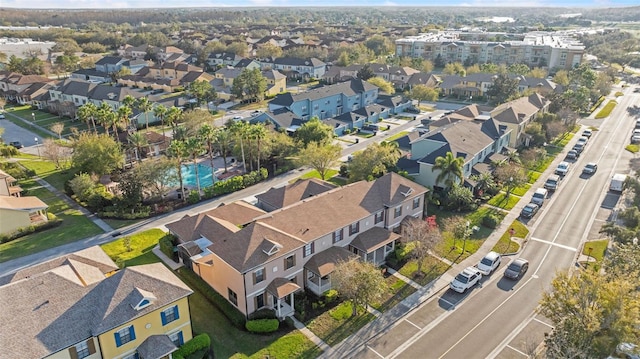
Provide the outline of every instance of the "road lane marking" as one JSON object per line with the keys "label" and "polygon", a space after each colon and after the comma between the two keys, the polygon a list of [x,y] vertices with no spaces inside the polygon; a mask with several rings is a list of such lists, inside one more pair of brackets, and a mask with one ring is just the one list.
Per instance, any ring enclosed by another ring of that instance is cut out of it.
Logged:
{"label": "road lane marking", "polygon": [[[535,318],[536,313],[532,312],[519,325],[510,332],[510,334],[505,337],[499,345],[495,347],[493,351],[486,357],[488,358],[495,358],[504,348],[509,346],[508,344],[527,326],[528,326],[531,321]],[[511,348],[514,349],[516,348]]]}
{"label": "road lane marking", "polygon": [[548,326],[548,327],[553,329],[554,327],[551,325],[534,317],[533,320],[534,320],[546,326]]}
{"label": "road lane marking", "polygon": [[367,344],[365,344],[367,348],[373,352],[374,353],[381,358],[385,359],[384,358],[384,356],[379,353],[370,346]]}
{"label": "road lane marking", "polygon": [[530,358],[528,357],[530,356],[525,353],[519,350],[514,347],[513,347],[510,345],[506,345],[506,347],[511,349],[516,352],[522,355],[526,358]]}
{"label": "road lane marking", "polygon": [[419,330],[423,329],[417,325],[409,320],[407,319],[403,319],[407,322],[415,327]]}
{"label": "road lane marking", "polygon": [[450,305],[452,306],[450,307],[455,307],[457,303],[453,303],[445,299],[441,296],[440,298],[439,296],[439,300],[440,300]]}
{"label": "road lane marking", "polygon": [[533,237],[530,237],[530,239],[534,241],[543,243],[548,244],[554,246],[576,252],[578,250],[574,247],[572,247],[545,240]]}

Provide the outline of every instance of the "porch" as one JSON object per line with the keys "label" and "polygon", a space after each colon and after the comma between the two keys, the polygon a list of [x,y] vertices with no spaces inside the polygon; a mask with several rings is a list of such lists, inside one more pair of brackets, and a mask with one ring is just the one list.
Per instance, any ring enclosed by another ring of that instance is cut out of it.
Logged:
{"label": "porch", "polygon": [[339,246],[333,246],[312,256],[304,265],[305,275],[305,287],[315,294],[319,296],[332,288],[331,278],[331,274],[335,269],[336,264],[347,261],[355,256],[346,249]]}
{"label": "porch", "polygon": [[396,241],[400,239],[400,235],[381,227],[374,227],[358,235],[349,245],[349,250],[360,257],[361,259],[376,265],[383,265],[386,261],[386,256],[394,250]]}
{"label": "porch", "polygon": [[295,293],[302,289],[297,284],[286,278],[279,277],[275,279],[267,286],[266,291],[268,295],[268,303],[270,307],[274,309],[276,314],[279,319],[283,319],[288,316],[293,315],[295,310],[294,297],[294,293]]}

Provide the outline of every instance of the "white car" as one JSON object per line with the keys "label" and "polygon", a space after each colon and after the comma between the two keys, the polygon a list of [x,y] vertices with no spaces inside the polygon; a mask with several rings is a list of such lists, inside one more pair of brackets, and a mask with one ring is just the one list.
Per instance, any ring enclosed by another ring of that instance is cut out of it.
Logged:
{"label": "white car", "polygon": [[489,275],[498,268],[501,262],[501,256],[497,252],[491,251],[478,263],[477,268],[482,275]]}
{"label": "white car", "polygon": [[559,163],[555,171],[556,174],[561,176],[565,176],[568,173],[570,166],[569,162],[563,161]]}
{"label": "white car", "polygon": [[459,293],[465,293],[468,289],[472,287],[478,283],[482,277],[482,275],[478,268],[472,266],[465,268],[462,272],[458,274],[450,284],[450,288],[455,291]]}

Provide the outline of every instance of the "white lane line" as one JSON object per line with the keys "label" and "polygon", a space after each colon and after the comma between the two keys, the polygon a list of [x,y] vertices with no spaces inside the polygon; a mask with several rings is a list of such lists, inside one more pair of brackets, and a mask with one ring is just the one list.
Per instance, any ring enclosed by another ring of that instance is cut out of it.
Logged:
{"label": "white lane line", "polygon": [[[510,342],[514,340],[514,339],[535,317],[536,313],[532,311],[529,316],[522,321],[514,330],[512,330],[510,334],[505,337],[499,345],[494,348],[494,350],[485,358],[490,358],[492,359],[502,352],[502,351]],[[514,349],[516,348],[511,348]]]}
{"label": "white lane line", "polygon": [[378,356],[379,356],[379,357],[384,359],[384,356],[379,353],[370,346],[367,344],[366,343],[366,348],[370,350]]}
{"label": "white lane line", "polygon": [[533,320],[534,320],[546,326],[548,326],[548,327],[553,329],[554,327],[551,325],[534,317]]}
{"label": "white lane line", "polygon": [[528,357],[530,356],[525,353],[515,348],[510,345],[506,345],[507,348],[509,348],[522,355],[526,358],[530,358]]}
{"label": "white lane line", "polygon": [[534,241],[535,241],[547,244],[554,246],[576,252],[578,250],[574,247],[572,247],[545,240],[533,237],[529,238]]}
{"label": "white lane line", "polygon": [[408,320],[409,319],[403,319],[407,322],[415,327],[419,330],[423,329],[414,323]]}

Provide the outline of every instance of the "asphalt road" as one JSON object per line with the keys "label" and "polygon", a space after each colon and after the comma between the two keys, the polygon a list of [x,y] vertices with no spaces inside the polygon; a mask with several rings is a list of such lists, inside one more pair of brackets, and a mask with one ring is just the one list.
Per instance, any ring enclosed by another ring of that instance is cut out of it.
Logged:
{"label": "asphalt road", "polygon": [[[546,201],[541,211],[528,222],[531,236],[520,255],[530,261],[530,267],[525,276],[517,281],[505,279],[502,275],[511,258],[504,257],[502,265],[491,276],[483,278],[481,284],[462,295],[446,289],[397,322],[393,328],[375,337],[350,357],[359,358],[527,358],[544,339],[544,333],[551,330],[550,322],[535,311],[544,290],[548,289],[557,271],[570,269],[575,266],[585,240],[600,238],[599,229],[611,214],[611,208],[617,204],[620,195],[608,192],[610,179],[614,172],[629,173],[629,162],[635,157],[623,149],[628,143],[635,120],[625,112],[627,107],[640,101],[640,94],[634,93],[632,88],[620,89],[624,92],[611,116],[605,120],[586,120],[582,123],[598,127],[580,158],[576,161],[556,192]],[[540,186],[565,157],[561,153],[534,187]],[[582,169],[587,162],[598,162],[598,172],[591,176],[582,175]],[[570,144],[577,142],[575,137]]]}

